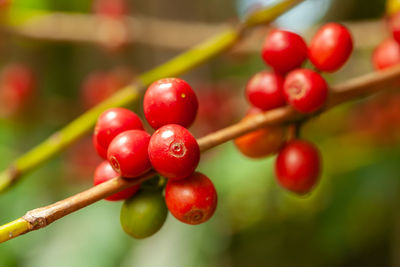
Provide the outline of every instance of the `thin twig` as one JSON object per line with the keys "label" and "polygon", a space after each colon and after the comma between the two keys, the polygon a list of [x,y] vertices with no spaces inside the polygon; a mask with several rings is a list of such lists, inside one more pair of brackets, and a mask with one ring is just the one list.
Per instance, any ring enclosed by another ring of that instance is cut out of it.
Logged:
{"label": "thin twig", "polygon": [[[138,179],[125,179],[117,177],[80,193],[51,205],[29,211],[22,217],[5,225],[0,227],[0,242],[4,242],[17,236],[45,227],[51,223],[65,216],[91,204],[115,193],[151,178],[157,173],[151,171]],[[275,125],[284,125],[298,121],[317,114],[306,115],[298,113],[289,106],[287,106],[258,114],[253,116],[247,120],[242,121],[198,139],[198,141],[201,151],[204,152],[216,146],[238,137],[242,135],[266,126]],[[376,72],[361,76],[338,85],[331,88],[332,93],[325,108],[318,114],[345,102],[355,100],[375,93],[383,89],[389,89],[400,77],[400,65],[380,72]]]}

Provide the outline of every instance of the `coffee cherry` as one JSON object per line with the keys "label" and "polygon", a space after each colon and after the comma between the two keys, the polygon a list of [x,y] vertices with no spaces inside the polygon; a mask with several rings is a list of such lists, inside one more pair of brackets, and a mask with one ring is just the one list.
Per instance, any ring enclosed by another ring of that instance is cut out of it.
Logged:
{"label": "coffee cherry", "polygon": [[378,45],[375,49],[372,56],[372,61],[373,65],[376,70],[380,70],[400,64],[400,46],[396,41],[391,38],[388,38]]}
{"label": "coffee cherry", "polygon": [[180,179],[188,177],[195,171],[200,159],[200,150],[197,141],[187,129],[177,124],[169,124],[171,125],[166,125],[158,129],[151,137],[148,149],[149,157],[153,168],[159,173],[167,178],[176,179]]}
{"label": "coffee cherry", "polygon": [[290,32],[282,30],[275,30],[268,34],[265,40],[262,50],[262,58],[264,59],[265,63],[269,65],[276,71],[283,74],[301,66],[307,58],[307,46],[302,37],[297,34]]}
{"label": "coffee cherry", "polygon": [[321,163],[319,151],[313,144],[303,140],[293,140],[288,142],[278,155],[275,166],[275,170],[277,178],[282,187],[297,194],[304,194],[310,192],[317,182],[320,175]]}
{"label": "coffee cherry", "polygon": [[213,215],[217,205],[217,194],[214,185],[208,177],[201,173],[196,172],[191,176],[182,180],[168,180],[165,192],[165,198],[167,206],[173,216],[182,222],[194,225],[202,223],[210,219],[212,215]]}
{"label": "coffee cherry", "polygon": [[[279,126],[273,127],[267,127],[251,132],[240,137],[235,139],[234,142],[239,151],[246,156],[252,158],[261,158],[277,153],[284,143],[286,139],[286,128]],[[256,108],[252,108],[247,114],[243,121],[249,119],[253,115],[262,112],[261,110]]]}
{"label": "coffee cherry", "polygon": [[[93,183],[95,186],[102,183],[119,176],[119,174],[115,172],[111,166],[108,161],[104,161],[98,165],[95,171]],[[104,199],[111,201],[115,201],[124,200],[129,198],[135,194],[139,189],[140,188],[140,184],[138,184],[121,191],[110,196]]]}
{"label": "coffee cherry", "polygon": [[112,141],[109,146],[107,153],[107,157],[114,170],[122,176],[130,178],[134,178],[139,176],[150,170],[151,166],[148,155],[148,147],[150,139],[150,136],[147,132],[139,130],[128,130],[117,135]]}
{"label": "coffee cherry", "polygon": [[0,117],[6,117],[14,115],[21,111],[28,105],[32,102],[34,96],[36,84],[35,76],[31,68],[24,64],[18,63],[7,65],[1,72],[0,89]]}
{"label": "coffee cherry", "polygon": [[97,123],[94,130],[93,139],[93,143],[96,150],[101,157],[107,158],[107,150],[110,143],[114,138],[116,136],[124,131],[137,129],[138,130],[143,130],[142,122],[138,115],[131,111],[127,109],[123,108],[111,108],[102,113],[98,119]]}
{"label": "coffee cherry", "polygon": [[145,117],[151,126],[155,129],[168,124],[178,124],[187,128],[192,124],[196,116],[198,108],[198,101],[194,92],[188,83],[178,78],[165,78],[167,79],[162,79],[155,82],[148,88],[144,96],[143,104]]}
{"label": "coffee cherry", "polygon": [[390,17],[388,22],[390,30],[391,30],[394,40],[400,43],[400,12],[397,12]]}
{"label": "coffee cherry", "polygon": [[168,212],[164,199],[160,191],[152,190],[141,190],[132,198],[124,202],[124,203],[121,209],[120,218],[121,225],[124,231],[131,236],[138,239],[142,239],[150,236],[158,232],[165,222]]}
{"label": "coffee cherry", "polygon": [[246,95],[247,99],[252,105],[256,107],[264,110],[268,110],[280,107],[286,104],[285,99],[283,93],[283,88],[284,78],[280,75],[273,72],[263,71],[253,76],[248,82],[246,86]]}
{"label": "coffee cherry", "polygon": [[298,69],[289,73],[286,78],[284,84],[284,95],[287,102],[300,112],[305,113],[311,113],[316,111],[322,107],[325,103],[327,98],[328,92],[328,86],[326,82],[323,77],[319,74],[311,70],[307,69]]}
{"label": "coffee cherry", "polygon": [[310,60],[315,67],[321,71],[332,72],[336,71],[344,65],[350,56],[352,52],[353,48],[353,42],[352,37],[348,29],[344,26],[340,24],[336,23],[328,23],[319,29],[313,38],[310,45],[309,50],[309,56]]}

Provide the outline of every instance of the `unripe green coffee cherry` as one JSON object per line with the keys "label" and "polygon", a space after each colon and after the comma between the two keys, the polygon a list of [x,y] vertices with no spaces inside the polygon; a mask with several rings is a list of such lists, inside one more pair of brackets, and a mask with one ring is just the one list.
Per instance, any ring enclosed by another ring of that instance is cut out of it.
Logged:
{"label": "unripe green coffee cherry", "polygon": [[121,209],[120,220],[123,230],[132,237],[139,239],[145,238],[151,236],[159,230],[165,222],[168,212],[162,192],[158,190],[141,190],[132,198],[125,201]]}

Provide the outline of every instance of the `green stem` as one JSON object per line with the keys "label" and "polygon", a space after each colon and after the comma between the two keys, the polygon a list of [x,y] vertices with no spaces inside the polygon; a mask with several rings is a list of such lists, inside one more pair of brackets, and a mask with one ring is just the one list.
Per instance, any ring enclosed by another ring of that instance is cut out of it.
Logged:
{"label": "green stem", "polygon": [[[0,192],[7,189],[23,175],[41,165],[92,129],[99,115],[105,110],[112,107],[121,106],[126,106],[138,100],[146,87],[154,81],[166,77],[177,76],[194,68],[200,64],[214,57],[234,45],[240,38],[245,30],[256,25],[267,23],[273,20],[291,7],[302,1],[300,0],[285,0],[274,6],[256,12],[236,27],[232,27],[227,29],[216,36],[205,41],[165,63],[139,76],[137,80],[130,85],[120,90],[112,96],[73,121],[65,127],[52,135],[43,142],[15,160],[10,165],[7,169],[0,173]],[[24,23],[28,23],[30,18],[35,18],[35,16],[25,16]]]}

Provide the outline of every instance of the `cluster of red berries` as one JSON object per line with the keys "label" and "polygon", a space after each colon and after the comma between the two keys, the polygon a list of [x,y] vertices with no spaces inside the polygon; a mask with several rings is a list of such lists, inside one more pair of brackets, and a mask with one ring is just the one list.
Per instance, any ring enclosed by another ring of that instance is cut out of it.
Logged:
{"label": "cluster of red berries", "polygon": [[[189,84],[179,78],[168,78],[154,82],[145,93],[143,104],[144,114],[148,122],[156,131],[151,135],[145,131],[141,119],[132,111],[122,108],[113,108],[106,111],[99,117],[93,135],[93,143],[98,154],[106,160],[97,167],[94,177],[94,185],[99,184],[117,176],[121,176],[127,179],[136,179],[147,172],[152,168],[168,180],[165,190],[165,202],[170,212],[180,221],[190,224],[198,224],[207,221],[213,214],[216,208],[217,200],[217,195],[213,184],[208,177],[195,171],[200,159],[200,150],[197,141],[185,127],[189,127],[194,121],[198,108],[198,99]],[[139,189],[140,185],[136,185],[106,198],[110,200],[119,200],[131,198]],[[124,224],[129,220],[124,217],[135,216],[125,214],[129,210],[126,205],[123,209],[125,215],[121,215],[121,221],[125,230],[130,234],[136,237],[144,235],[134,235],[135,222],[129,225]],[[131,205],[136,206],[136,201],[130,201]],[[131,210],[135,214],[135,208]],[[147,196],[142,199],[149,199]]]}
{"label": "cluster of red berries", "polygon": [[[275,30],[269,33],[265,40],[262,50],[262,57],[266,64],[271,67],[273,71],[263,71],[256,74],[247,82],[245,94],[247,99],[252,106],[244,120],[258,113],[281,107],[288,104],[300,113],[312,113],[321,109],[326,102],[328,95],[328,85],[319,72],[335,72],[344,65],[352,53],[353,45],[351,34],[345,26],[335,23],[328,23],[320,28],[312,39],[308,47],[302,37],[295,33],[282,30]],[[309,142],[302,140],[290,140],[286,142],[288,131],[282,126],[264,128],[250,133],[235,140],[235,144],[243,154],[253,158],[263,157],[279,152],[276,163],[276,175],[280,184],[285,188],[296,193],[303,194],[309,192],[317,182],[320,171],[320,157],[317,148]],[[315,71],[301,67],[308,58],[317,70]]]}

